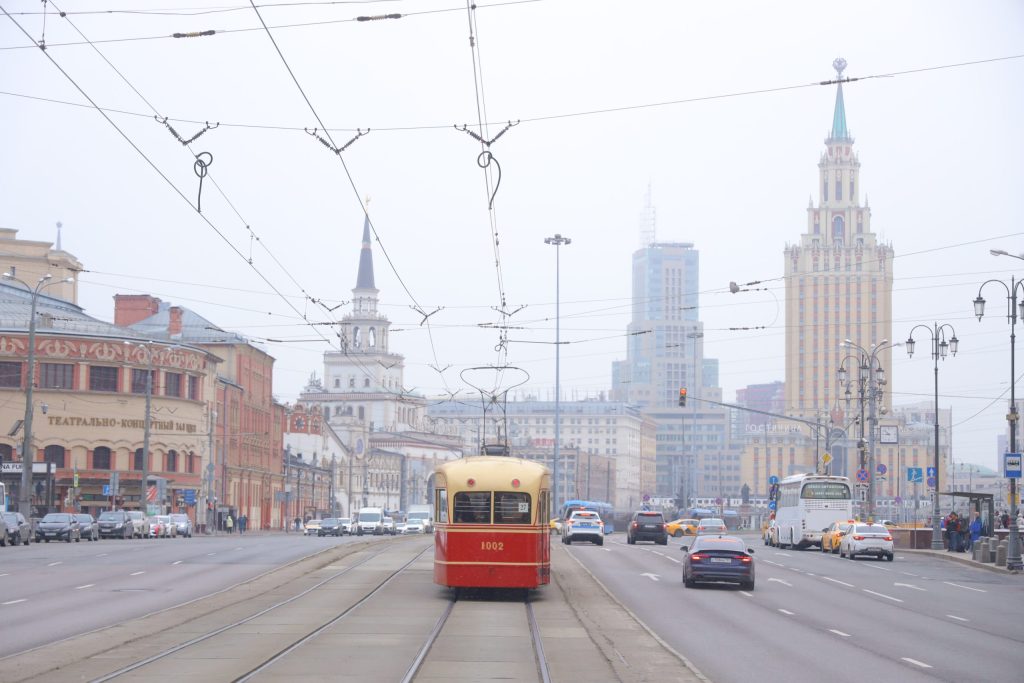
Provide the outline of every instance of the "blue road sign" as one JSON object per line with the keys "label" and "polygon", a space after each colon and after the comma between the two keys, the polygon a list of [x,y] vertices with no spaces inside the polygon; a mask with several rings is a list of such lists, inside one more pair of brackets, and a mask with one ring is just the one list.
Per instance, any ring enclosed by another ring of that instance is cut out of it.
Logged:
{"label": "blue road sign", "polygon": [[768,509],[771,510],[776,510],[777,506],[777,502],[775,501],[769,501],[768,504]]}
{"label": "blue road sign", "polygon": [[103,495],[105,496],[109,496],[111,495],[110,490],[110,486],[109,484],[105,484],[104,486],[103,484]]}
{"label": "blue road sign", "polygon": [[1004,478],[1020,479],[1022,476],[1022,458],[1021,453],[1005,453],[1003,462],[1004,468]]}
{"label": "blue road sign", "polygon": [[887,473],[887,468],[885,464],[879,463],[876,468],[879,475],[884,475]]}
{"label": "blue road sign", "polygon": [[907,467],[907,481],[910,483],[923,483],[923,469],[919,467]]}
{"label": "blue road sign", "polygon": [[929,478],[933,478],[937,477],[937,468],[933,467],[927,467],[926,469],[926,473]]}
{"label": "blue road sign", "polygon": [[927,483],[928,487],[934,488],[936,485],[936,481],[935,477],[929,476],[927,479]]}
{"label": "blue road sign", "polygon": [[771,475],[768,480],[768,484],[773,485],[778,484],[779,478],[775,475]]}
{"label": "blue road sign", "polygon": [[196,491],[193,489],[186,489],[184,492],[184,497],[186,505],[196,505]]}

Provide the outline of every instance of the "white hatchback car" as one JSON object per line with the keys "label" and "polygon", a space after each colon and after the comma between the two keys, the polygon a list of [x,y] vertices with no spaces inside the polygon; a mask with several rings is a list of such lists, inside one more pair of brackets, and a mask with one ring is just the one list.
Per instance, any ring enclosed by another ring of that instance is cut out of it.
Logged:
{"label": "white hatchback car", "polygon": [[699,521],[696,532],[697,535],[718,534],[725,534],[729,532],[723,519],[717,518],[706,518]]}
{"label": "white hatchback car", "polygon": [[604,535],[604,527],[603,522],[597,512],[586,510],[574,510],[569,518],[565,523],[562,538],[563,544],[571,544],[576,540],[582,540],[589,541],[597,545],[603,545]]}
{"label": "white hatchback car", "polygon": [[839,553],[841,557],[847,557],[852,560],[858,555],[873,555],[879,559],[884,558],[889,561],[894,560],[894,544],[890,531],[884,526],[880,524],[852,524],[840,540]]}

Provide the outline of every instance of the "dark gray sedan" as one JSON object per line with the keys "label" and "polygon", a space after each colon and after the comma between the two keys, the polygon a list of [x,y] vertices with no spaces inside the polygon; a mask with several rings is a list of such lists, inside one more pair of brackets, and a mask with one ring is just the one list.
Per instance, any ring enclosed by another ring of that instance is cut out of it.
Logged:
{"label": "dark gray sedan", "polygon": [[100,539],[99,526],[97,520],[90,514],[79,513],[74,515],[79,522],[80,532],[80,537],[92,541],[97,541]]}
{"label": "dark gray sedan", "polygon": [[69,542],[73,540],[77,542],[81,540],[79,523],[73,514],[65,513],[48,513],[36,524],[35,537],[36,542],[44,541],[48,543],[52,540]]}
{"label": "dark gray sedan", "polygon": [[31,525],[20,512],[5,512],[1,514],[7,530],[7,540],[13,545],[22,544],[28,546],[32,536]]}

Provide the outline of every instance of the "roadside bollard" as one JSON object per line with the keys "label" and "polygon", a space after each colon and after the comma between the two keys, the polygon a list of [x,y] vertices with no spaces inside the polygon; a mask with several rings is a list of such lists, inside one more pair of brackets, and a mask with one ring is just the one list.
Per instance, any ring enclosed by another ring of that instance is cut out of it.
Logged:
{"label": "roadside bollard", "polygon": [[995,565],[1001,567],[1006,567],[1007,561],[1007,543],[1004,541],[998,544],[996,550]]}
{"label": "roadside bollard", "polygon": [[987,547],[987,537],[981,537],[972,547],[972,560],[980,562],[983,555],[983,548]]}

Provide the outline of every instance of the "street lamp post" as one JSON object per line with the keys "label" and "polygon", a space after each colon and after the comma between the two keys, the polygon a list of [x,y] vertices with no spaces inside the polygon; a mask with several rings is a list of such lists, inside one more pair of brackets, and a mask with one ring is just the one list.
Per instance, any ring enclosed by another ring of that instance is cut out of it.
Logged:
{"label": "street lamp post", "polygon": [[[916,345],[912,335],[915,330],[919,328],[927,330],[932,344],[932,356],[934,363],[934,453],[935,487],[932,508],[932,536],[931,549],[940,551],[943,547],[939,506],[940,459],[939,454],[939,412],[938,389],[938,363],[939,359],[945,360],[948,351],[955,357],[958,347],[958,340],[953,327],[947,323],[942,324],[934,323],[932,327],[920,324],[913,327],[905,343],[908,357],[912,357]],[[946,336],[947,329],[950,333],[950,338],[947,343]]]}
{"label": "street lamp post", "polygon": [[[1010,452],[1018,453],[1017,436],[1017,423],[1019,415],[1015,398],[1015,327],[1018,317],[1024,318],[1024,300],[1018,302],[1018,290],[1024,286],[1024,282],[1011,277],[1009,285],[1000,280],[989,280],[982,284],[977,297],[974,302],[975,314],[980,321],[984,314],[985,301],[981,295],[981,291],[988,283],[997,282],[1007,290],[1007,320],[1011,327],[1010,344],[1010,405],[1007,417],[1010,433]],[[1017,492],[1016,479],[1011,478],[1009,482],[1010,500],[1010,525],[1007,552],[1007,569],[1012,570],[1024,569],[1019,534],[1020,530],[1017,523]],[[993,255],[1011,255],[1001,251],[993,250]]]}
{"label": "street lamp post", "polygon": [[[867,472],[867,514],[873,518],[876,511],[876,490],[875,435],[877,423],[877,402],[882,396],[884,391],[882,387],[886,384],[885,371],[878,358],[879,352],[897,345],[884,340],[867,349],[848,339],[840,343],[840,348],[854,349],[859,352],[858,356],[847,356],[842,362],[838,371],[840,385],[845,385],[847,403],[851,397],[850,386],[852,382],[844,364],[847,359],[854,359],[858,361],[858,372],[857,383],[861,414],[860,418],[861,434],[859,449],[861,453],[861,463]],[[869,410],[866,422],[864,414],[865,400],[868,404]]]}
{"label": "street lamp post", "polygon": [[[697,431],[696,408],[696,402],[692,402],[691,407],[691,435],[689,453],[686,465],[686,482],[687,504],[692,497],[696,497],[697,490],[696,481],[697,444],[695,436]],[[697,369],[697,354],[698,340],[704,337],[704,333],[699,331],[687,333],[686,337],[693,340],[692,370],[692,380],[693,388],[699,390],[701,386]],[[718,465],[718,481],[719,497],[722,498],[722,487],[721,454],[719,454]]]}
{"label": "street lamp post", "polygon": [[71,277],[52,282],[52,274],[46,274],[41,277],[34,287],[17,277],[10,271],[3,273],[4,279],[15,281],[23,285],[31,293],[31,301],[29,321],[28,358],[25,417],[23,422],[24,434],[21,457],[22,464],[21,483],[19,493],[19,509],[27,519],[31,519],[31,495],[34,455],[32,451],[32,426],[34,409],[33,400],[35,377],[35,355],[36,313],[39,294],[43,289],[56,284],[71,282]]}
{"label": "street lamp post", "polygon": [[559,495],[559,459],[560,437],[560,305],[560,246],[571,244],[571,239],[556,233],[553,237],[544,238],[544,243],[556,246],[556,342],[555,387],[556,391],[555,398],[555,438],[553,454],[553,478],[552,517],[556,514],[560,506]]}

